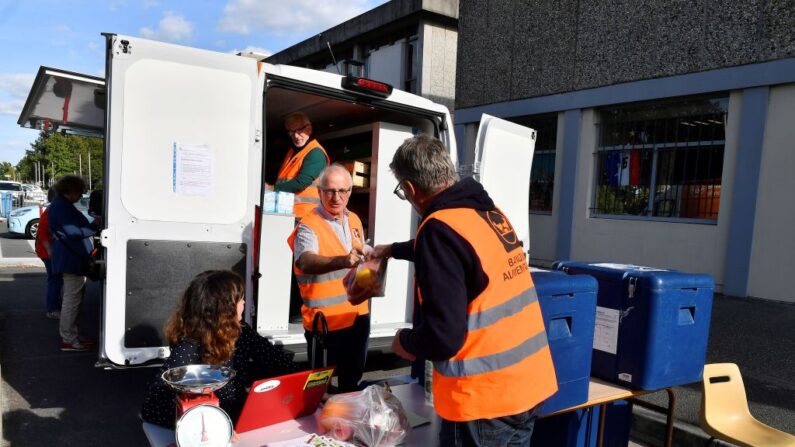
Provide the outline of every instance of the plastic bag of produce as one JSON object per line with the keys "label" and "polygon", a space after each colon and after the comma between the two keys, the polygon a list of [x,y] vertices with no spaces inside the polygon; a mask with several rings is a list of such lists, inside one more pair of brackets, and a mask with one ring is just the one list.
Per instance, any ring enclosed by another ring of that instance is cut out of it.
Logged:
{"label": "plastic bag of produce", "polygon": [[319,417],[319,426],[322,432],[336,439],[344,441],[353,441],[371,447],[384,447],[397,445],[404,439],[410,428],[405,412],[398,398],[383,386],[371,385],[362,391],[331,396],[321,410]]}
{"label": "plastic bag of produce", "polygon": [[347,273],[343,280],[349,300],[354,305],[359,304],[372,297],[384,297],[385,289],[386,274],[388,262],[387,258],[381,259],[372,259],[364,261]]}

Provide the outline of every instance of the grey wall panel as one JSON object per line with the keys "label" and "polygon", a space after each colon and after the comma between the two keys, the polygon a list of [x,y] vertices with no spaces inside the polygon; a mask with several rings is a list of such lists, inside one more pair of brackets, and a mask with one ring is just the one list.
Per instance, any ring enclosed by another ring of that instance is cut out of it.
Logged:
{"label": "grey wall panel", "polygon": [[512,49],[514,20],[513,15],[514,8],[510,2],[489,2],[488,8],[485,12],[488,19],[487,26],[480,38],[488,42],[488,46],[485,52],[487,56],[483,61],[484,74],[487,80],[484,87],[484,100],[491,102],[498,102],[510,100],[510,93],[512,62]]}
{"label": "grey wall panel", "polygon": [[[539,8],[516,8],[514,12],[515,31],[512,47],[512,69],[511,98],[519,94],[531,96],[537,96],[549,91],[563,91],[568,88],[568,83],[573,74],[576,50],[577,25],[576,18],[577,0],[550,0],[539,3]],[[555,26],[543,26],[554,22]]]}
{"label": "grey wall panel", "polygon": [[795,56],[795,3],[791,0],[739,0],[730,2],[714,0],[689,1],[685,0],[573,0],[528,2],[500,0],[463,1],[460,10],[456,108],[461,108],[580,90],[626,82],[684,74],[786,58]]}
{"label": "grey wall panel", "polygon": [[[486,2],[476,1],[465,1],[460,3],[459,17],[466,17],[467,24],[463,25],[468,31],[465,36],[459,32],[458,39],[458,60],[456,68],[456,105],[460,101],[464,104],[482,104],[486,103],[484,99],[485,84],[490,81],[485,78],[484,74],[488,57],[487,52],[490,46],[485,39],[484,34],[488,24],[485,19],[487,8]],[[463,19],[459,18],[459,31],[462,26]],[[463,83],[467,88],[462,91],[459,87]]]}

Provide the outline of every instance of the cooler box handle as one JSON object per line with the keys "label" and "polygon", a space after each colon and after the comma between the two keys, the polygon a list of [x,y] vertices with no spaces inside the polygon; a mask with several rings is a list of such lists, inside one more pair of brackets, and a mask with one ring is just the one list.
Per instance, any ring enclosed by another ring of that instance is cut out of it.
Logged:
{"label": "cooler box handle", "polygon": [[554,318],[550,320],[547,328],[548,340],[555,340],[567,338],[571,338],[572,334],[571,328],[572,320],[572,316],[565,316],[567,317]]}
{"label": "cooler box handle", "polygon": [[695,305],[685,306],[680,307],[678,314],[678,325],[690,325],[695,324]]}

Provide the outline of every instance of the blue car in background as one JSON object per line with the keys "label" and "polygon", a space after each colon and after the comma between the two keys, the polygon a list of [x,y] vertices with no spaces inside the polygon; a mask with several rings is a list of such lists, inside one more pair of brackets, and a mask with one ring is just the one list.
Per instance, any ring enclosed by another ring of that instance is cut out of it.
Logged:
{"label": "blue car in background", "polygon": [[[40,214],[49,205],[48,203],[41,206],[29,206],[12,209],[8,219],[8,231],[11,233],[20,234],[35,239],[38,229]],[[85,194],[79,201],[74,204],[77,209],[91,222],[94,219],[88,213],[89,194]]]}

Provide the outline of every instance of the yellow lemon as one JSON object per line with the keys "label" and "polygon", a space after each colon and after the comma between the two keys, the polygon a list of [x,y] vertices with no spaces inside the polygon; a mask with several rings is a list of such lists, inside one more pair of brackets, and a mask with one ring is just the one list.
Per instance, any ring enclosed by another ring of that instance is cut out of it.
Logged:
{"label": "yellow lemon", "polygon": [[368,288],[373,286],[376,280],[376,276],[374,271],[369,268],[363,268],[358,270],[357,270],[355,279],[357,284],[364,288]]}

